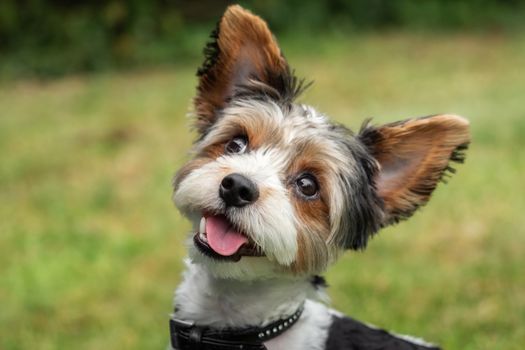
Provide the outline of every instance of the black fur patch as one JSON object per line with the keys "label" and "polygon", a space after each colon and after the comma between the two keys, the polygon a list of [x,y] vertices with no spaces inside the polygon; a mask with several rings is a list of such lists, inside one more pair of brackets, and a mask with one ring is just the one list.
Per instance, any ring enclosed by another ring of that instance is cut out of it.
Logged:
{"label": "black fur patch", "polygon": [[349,317],[340,317],[334,316],[325,345],[325,350],[441,350],[436,346],[426,346],[413,343],[395,336],[384,330],[380,329],[372,328]]}
{"label": "black fur patch", "polygon": [[357,171],[362,183],[359,187],[355,196],[350,199],[353,203],[353,207],[354,233],[353,237],[348,237],[352,239],[347,241],[347,248],[354,249],[365,249],[369,238],[380,230],[383,216],[383,210],[384,204],[377,194],[374,179],[378,171],[377,165],[374,159],[366,153],[362,154],[360,150],[354,148],[353,151],[359,166]]}
{"label": "black fur patch", "polygon": [[270,100],[277,103],[282,107],[286,108],[291,106],[294,102],[306,89],[312,85],[312,81],[307,81],[296,76],[294,71],[287,68],[286,72],[277,74],[269,71],[266,72],[266,78],[267,82],[262,82],[259,77],[251,76],[246,83],[237,85],[234,89],[233,99],[243,99]]}
{"label": "black fur patch", "polygon": [[345,249],[349,249],[358,250],[366,248],[369,238],[380,230],[382,221],[384,204],[377,194],[374,179],[379,169],[376,161],[370,154],[364,145],[353,137],[352,132],[342,125],[335,124],[334,129],[340,132],[343,136],[337,141],[343,143],[343,148],[347,150],[350,158],[355,160],[356,164],[351,174],[340,174],[340,182],[343,188],[343,192],[349,194],[345,200],[349,202],[345,206],[348,211],[342,217],[342,227],[346,232],[342,233],[344,238],[343,243]]}
{"label": "black fur patch", "polygon": [[328,287],[328,285],[325,278],[323,276],[317,275],[315,275],[311,277],[310,281],[314,288],[318,290],[319,289],[323,289]]}
{"label": "black fur patch", "polygon": [[[452,153],[450,157],[450,162],[459,163],[464,163],[464,162],[466,158],[466,152],[468,148],[469,144],[470,143],[466,143],[458,146]],[[450,163],[444,170],[442,174],[441,175],[440,181],[444,183],[446,183],[451,174],[455,174],[456,173],[456,169],[451,166],[450,167]]]}
{"label": "black fur patch", "polygon": [[203,64],[201,66],[197,71],[197,76],[200,77],[207,74],[207,73],[216,63],[220,54],[220,49],[217,42],[219,35],[220,29],[220,20],[217,24],[215,29],[211,32],[209,41],[206,44],[203,50],[204,60]]}

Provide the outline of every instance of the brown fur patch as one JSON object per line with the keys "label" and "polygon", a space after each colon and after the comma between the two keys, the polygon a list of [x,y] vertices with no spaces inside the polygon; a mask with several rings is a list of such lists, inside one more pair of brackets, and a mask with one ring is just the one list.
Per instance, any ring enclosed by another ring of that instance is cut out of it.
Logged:
{"label": "brown fur patch", "polygon": [[315,176],[318,182],[319,188],[319,197],[311,200],[305,200],[295,193],[295,188],[290,188],[292,204],[296,215],[300,224],[298,228],[298,242],[299,248],[296,260],[292,266],[292,270],[297,273],[309,272],[310,273],[316,273],[323,270],[327,265],[329,257],[329,248],[327,244],[330,234],[330,211],[328,201],[330,195],[329,190],[331,186],[329,177],[327,173],[326,160],[320,147],[311,141],[303,144],[298,151],[288,171],[291,175],[290,186],[294,187],[295,177],[304,172],[308,172]]}
{"label": "brown fur patch", "polygon": [[264,20],[239,6],[235,5],[228,7],[217,28],[216,41],[211,44],[210,52],[204,67],[199,72],[200,77],[197,96],[194,101],[195,109],[197,116],[196,127],[202,134],[215,122],[217,110],[224,107],[226,102],[231,95],[235,84],[247,82],[249,78],[254,77],[263,82],[267,82],[269,75],[277,75],[281,72],[287,72],[288,68],[287,64],[281,53],[276,41],[269,30]]}
{"label": "brown fur patch", "polygon": [[366,127],[361,133],[360,137],[370,149],[373,155],[379,163],[381,168],[376,180],[377,190],[385,205],[386,219],[384,224],[389,224],[409,216],[419,207],[427,202],[432,192],[447,170],[454,170],[448,166],[450,161],[462,161],[461,154],[457,152],[463,150],[469,142],[468,120],[448,114],[429,117],[388,124],[378,128]]}
{"label": "brown fur patch", "polygon": [[254,118],[244,118],[238,121],[240,127],[242,127],[249,141],[249,147],[252,149],[256,149],[261,147],[264,145],[277,145],[281,139],[282,131],[279,126],[274,123],[272,119],[262,115]]}
{"label": "brown fur patch", "polygon": [[199,153],[199,157],[201,157],[208,158],[212,160],[216,159],[225,153],[225,145],[227,141],[222,141],[218,142],[209,145],[203,149]]}
{"label": "brown fur patch", "polygon": [[214,160],[212,158],[204,157],[200,157],[202,158],[197,158],[185,164],[177,173],[174,178],[173,183],[174,188],[177,188],[181,181],[189,174],[193,171]]}
{"label": "brown fur patch", "polygon": [[247,114],[230,115],[221,121],[216,127],[212,138],[215,143],[210,145],[205,144],[203,150],[199,152],[199,155],[210,156],[215,156],[215,158],[224,153],[224,148],[227,142],[236,136],[245,135],[248,140],[248,149],[257,149],[266,145],[277,146],[282,138],[282,129],[272,119],[264,115],[258,115],[256,111],[251,111]]}
{"label": "brown fur patch", "polygon": [[302,203],[296,200],[293,204],[298,220],[301,224],[298,228],[298,250],[297,257],[292,266],[292,270],[297,273],[303,272],[314,273],[318,273],[327,267],[329,254],[328,250],[329,248],[326,242],[330,231],[328,208],[324,202],[320,200],[312,201],[303,201]]}

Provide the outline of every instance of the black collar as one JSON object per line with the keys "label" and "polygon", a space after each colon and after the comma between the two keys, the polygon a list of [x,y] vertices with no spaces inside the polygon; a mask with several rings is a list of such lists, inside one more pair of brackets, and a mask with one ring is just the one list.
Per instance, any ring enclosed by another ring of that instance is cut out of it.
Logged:
{"label": "black collar", "polygon": [[294,325],[301,315],[304,309],[304,305],[301,305],[296,312],[288,317],[278,320],[264,327],[259,327],[216,329],[205,326],[196,325],[192,322],[185,321],[174,318],[170,319],[170,335],[172,348],[178,350],[225,350],[229,349],[248,350],[265,350],[266,348],[263,343],[281,334]]}

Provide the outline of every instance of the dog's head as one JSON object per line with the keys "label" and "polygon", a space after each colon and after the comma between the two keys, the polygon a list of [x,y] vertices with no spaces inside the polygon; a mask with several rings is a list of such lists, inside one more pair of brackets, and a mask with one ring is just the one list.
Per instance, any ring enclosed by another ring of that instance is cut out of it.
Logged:
{"label": "dog's head", "polygon": [[237,278],[255,278],[280,274],[312,274],[321,272],[345,249],[364,249],[369,238],[381,228],[409,217],[426,202],[452,161],[461,161],[469,138],[467,120],[451,115],[438,115],[377,126],[365,124],[356,135],[344,127],[330,122],[326,117],[309,106],[295,103],[295,99],[306,85],[293,75],[274,38],[263,20],[238,6],[232,6],[227,9],[205,50],[206,60],[198,72],[199,82],[195,105],[196,125],[199,135],[194,147],[195,157],[180,170],[174,180],[174,200],[180,211],[192,220],[194,229],[190,243],[190,256],[195,262],[204,264],[217,276]]}

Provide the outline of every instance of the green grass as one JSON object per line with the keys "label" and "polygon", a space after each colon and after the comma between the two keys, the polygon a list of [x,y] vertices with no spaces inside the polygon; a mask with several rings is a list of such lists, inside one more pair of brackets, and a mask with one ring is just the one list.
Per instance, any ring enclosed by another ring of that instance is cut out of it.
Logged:
{"label": "green grass", "polygon": [[[23,81],[0,84],[0,349],[164,349],[168,339],[167,321],[171,306],[172,291],[179,281],[184,253],[183,239],[189,226],[173,207],[170,199],[172,174],[183,163],[192,139],[185,116],[196,82],[193,74],[199,62],[191,66],[180,65],[164,70],[74,77],[49,82]],[[525,100],[525,41],[523,37],[431,36],[387,34],[348,38],[284,40],[283,47],[296,71],[317,81],[303,98],[335,119],[357,128],[365,117],[373,117],[377,123],[442,112],[455,112],[471,119],[473,139],[466,162],[446,186],[440,186],[429,205],[409,221],[383,231],[363,253],[349,253],[327,273],[334,305],[357,318],[405,333],[416,334],[443,344],[446,349],[521,349],[525,335],[525,214]]]}

